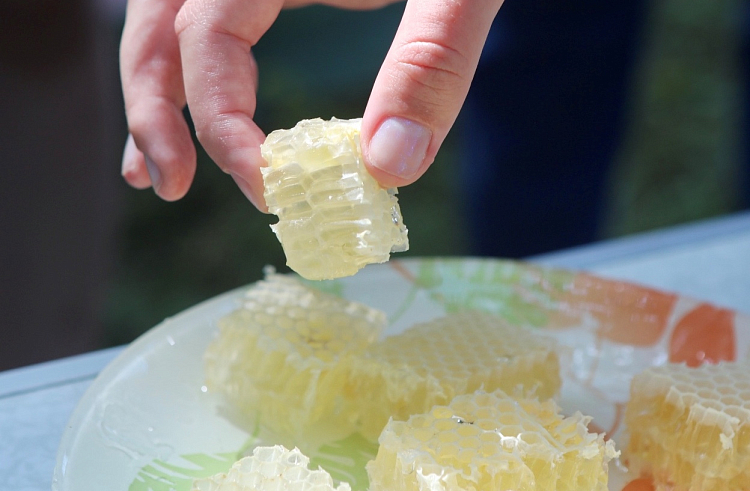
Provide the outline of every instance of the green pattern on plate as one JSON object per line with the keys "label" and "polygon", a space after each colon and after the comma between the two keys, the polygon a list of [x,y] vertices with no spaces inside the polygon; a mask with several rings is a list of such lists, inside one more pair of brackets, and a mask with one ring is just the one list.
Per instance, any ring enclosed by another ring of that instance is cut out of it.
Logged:
{"label": "green pattern on plate", "polygon": [[213,455],[199,454],[180,455],[181,459],[193,466],[189,466],[171,464],[157,459],[143,467],[129,487],[129,491],[190,491],[194,479],[208,477],[220,473],[226,472],[238,458],[238,454],[234,452]]}
{"label": "green pattern on plate", "polygon": [[[244,446],[242,451],[212,455],[202,454],[181,455],[181,459],[193,465],[189,466],[172,464],[158,459],[143,467],[129,487],[129,491],[190,491],[194,479],[208,477],[228,471],[232,465],[244,455],[252,454],[252,448],[259,442],[254,439],[252,444]],[[336,481],[349,483],[354,491],[365,491],[369,485],[365,465],[376,456],[378,446],[358,434],[354,434],[344,439],[323,445],[311,454],[310,468],[314,469],[320,466],[329,473]]]}
{"label": "green pattern on plate", "polygon": [[321,446],[311,457],[311,468],[323,467],[336,481],[349,483],[353,491],[365,491],[369,485],[369,481],[365,467],[368,462],[374,459],[378,449],[377,443],[370,442],[359,434],[354,434],[344,439]]}
{"label": "green pattern on plate", "polygon": [[201,453],[180,455],[180,459],[194,465],[190,467],[173,464],[157,459],[141,468],[127,490],[132,491],[191,491],[193,479],[209,477],[221,473],[227,472],[235,462],[251,452],[251,449],[257,445],[260,426],[256,421],[254,430],[243,445],[241,449],[235,452],[221,453],[210,455]]}
{"label": "green pattern on plate", "polygon": [[499,315],[512,324],[540,327],[546,326],[549,321],[549,313],[556,310],[561,293],[572,283],[574,276],[571,272],[541,268],[517,262],[497,260],[479,260],[469,263],[457,260],[424,260],[419,265],[416,282],[421,287],[428,291],[431,298],[442,305],[448,313],[466,310],[483,310]]}
{"label": "green pattern on plate", "polygon": [[301,277],[297,279],[306,286],[338,297],[344,298],[344,284],[339,280],[324,280],[320,281],[308,280]]}

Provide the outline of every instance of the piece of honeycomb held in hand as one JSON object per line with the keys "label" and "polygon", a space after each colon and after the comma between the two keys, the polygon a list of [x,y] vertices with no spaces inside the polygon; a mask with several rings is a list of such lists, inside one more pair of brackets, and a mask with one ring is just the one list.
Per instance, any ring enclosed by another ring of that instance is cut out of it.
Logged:
{"label": "piece of honeycomb held in hand", "polygon": [[253,451],[253,455],[244,458],[235,463],[229,471],[207,478],[195,480],[192,487],[192,491],[350,491],[350,487],[346,482],[334,487],[332,476],[322,469],[312,470],[308,469],[309,459],[297,449],[289,450],[282,446],[256,447]]}
{"label": "piece of honeycomb held in hand", "polygon": [[269,166],[262,168],[265,190],[264,196],[270,212],[278,216],[279,222],[272,227],[283,247],[289,267],[305,278],[314,280],[329,279],[353,275],[366,264],[387,262],[391,253],[408,250],[407,230],[403,223],[395,189],[383,189],[365,168],[360,146],[359,135],[361,119],[328,121],[318,119],[301,121],[293,129],[272,131],[261,146],[261,153]]}
{"label": "piece of honeycomb held in hand", "polygon": [[380,445],[376,458],[367,465],[371,491],[454,491],[465,490],[500,491],[607,491],[609,461],[618,455],[611,441],[605,441],[602,435],[588,432],[587,425],[590,419],[577,413],[569,417],[562,416],[553,400],[541,402],[535,399],[513,399],[501,391],[490,393],[479,391],[470,395],[459,396],[446,406],[436,406],[426,413],[410,417],[408,421],[390,421],[380,436]]}
{"label": "piece of honeycomb held in hand", "polygon": [[708,364],[693,368],[680,364],[669,364],[648,369],[635,376],[631,384],[631,396],[626,409],[625,421],[630,436],[623,455],[630,470],[637,474],[652,476],[657,490],[684,491],[744,491],[750,489],[750,364],[723,362],[715,365]]}

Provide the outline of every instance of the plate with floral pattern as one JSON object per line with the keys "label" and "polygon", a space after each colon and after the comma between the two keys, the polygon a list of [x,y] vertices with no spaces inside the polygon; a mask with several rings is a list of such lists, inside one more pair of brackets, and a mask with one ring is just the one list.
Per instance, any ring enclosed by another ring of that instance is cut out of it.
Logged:
{"label": "plate with floral pattern", "polygon": [[[750,317],[701,301],[626,282],[611,280],[588,274],[505,260],[466,258],[416,258],[369,266],[353,277],[323,282],[308,282],[309,286],[383,310],[390,320],[386,335],[398,333],[414,324],[454,312],[473,309],[491,312],[514,324],[552,336],[565,348],[561,369],[564,384],[558,401],[565,412],[579,411],[594,417],[592,427],[618,442],[624,435],[623,415],[631,378],[646,367],[679,361],[692,366],[726,360],[746,359],[750,350]],[[216,321],[238,307],[246,287],[213,298],[168,319],[136,340],[102,371],[78,404],[61,440],[53,482],[53,490],[126,489],[133,491],[189,491],[193,479],[220,473],[255,446],[277,444],[259,421],[253,427],[237,426],[220,398],[205,387],[202,363],[203,352],[217,333]],[[312,464],[322,466],[337,479],[349,482],[354,490],[368,489],[364,464],[374,456],[377,446],[354,434],[341,440],[329,442],[311,451]],[[627,474],[621,466],[611,465],[610,491],[649,489],[650,484]]]}

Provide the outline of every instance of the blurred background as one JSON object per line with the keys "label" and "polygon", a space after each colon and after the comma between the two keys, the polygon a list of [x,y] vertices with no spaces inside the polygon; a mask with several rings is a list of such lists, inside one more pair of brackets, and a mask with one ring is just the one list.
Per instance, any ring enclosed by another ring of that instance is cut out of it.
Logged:
{"label": "blurred background", "polygon": [[[430,171],[417,184],[399,190],[412,250],[402,255],[481,255],[520,257],[733,212],[748,206],[747,148],[747,3],[739,0],[578,1],[507,0],[496,20],[468,103]],[[267,226],[276,220],[256,211],[222,172],[200,150],[197,175],[188,196],[176,203],[164,203],[150,191],[131,190],[118,175],[126,131],[117,65],[119,37],[125,17],[122,0],[5,0],[0,7],[0,246],[0,370],[129,342],[164,319],[198,302],[261,278],[265,264],[284,270],[283,251]],[[372,12],[345,12],[323,7],[285,11],[254,50],[261,76],[257,121],[265,131],[290,127],[304,118],[360,117],[380,63],[396,30],[403,4]]]}

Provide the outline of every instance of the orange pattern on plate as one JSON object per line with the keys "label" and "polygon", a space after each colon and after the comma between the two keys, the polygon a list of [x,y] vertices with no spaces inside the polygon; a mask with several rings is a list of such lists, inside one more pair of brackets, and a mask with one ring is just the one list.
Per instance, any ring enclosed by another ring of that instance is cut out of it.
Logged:
{"label": "orange pattern on plate", "polygon": [[571,312],[588,312],[599,322],[598,337],[617,343],[643,347],[651,346],[658,342],[663,335],[678,297],[677,295],[623,282],[603,279],[584,273],[577,275],[561,300],[563,311],[570,315]]}
{"label": "orange pattern on plate", "polygon": [[691,367],[696,367],[704,363],[716,363],[720,361],[734,361],[736,357],[736,345],[734,323],[735,314],[729,310],[702,303],[689,312],[677,322],[671,336],[669,347],[669,361],[676,363],[684,362]]}

